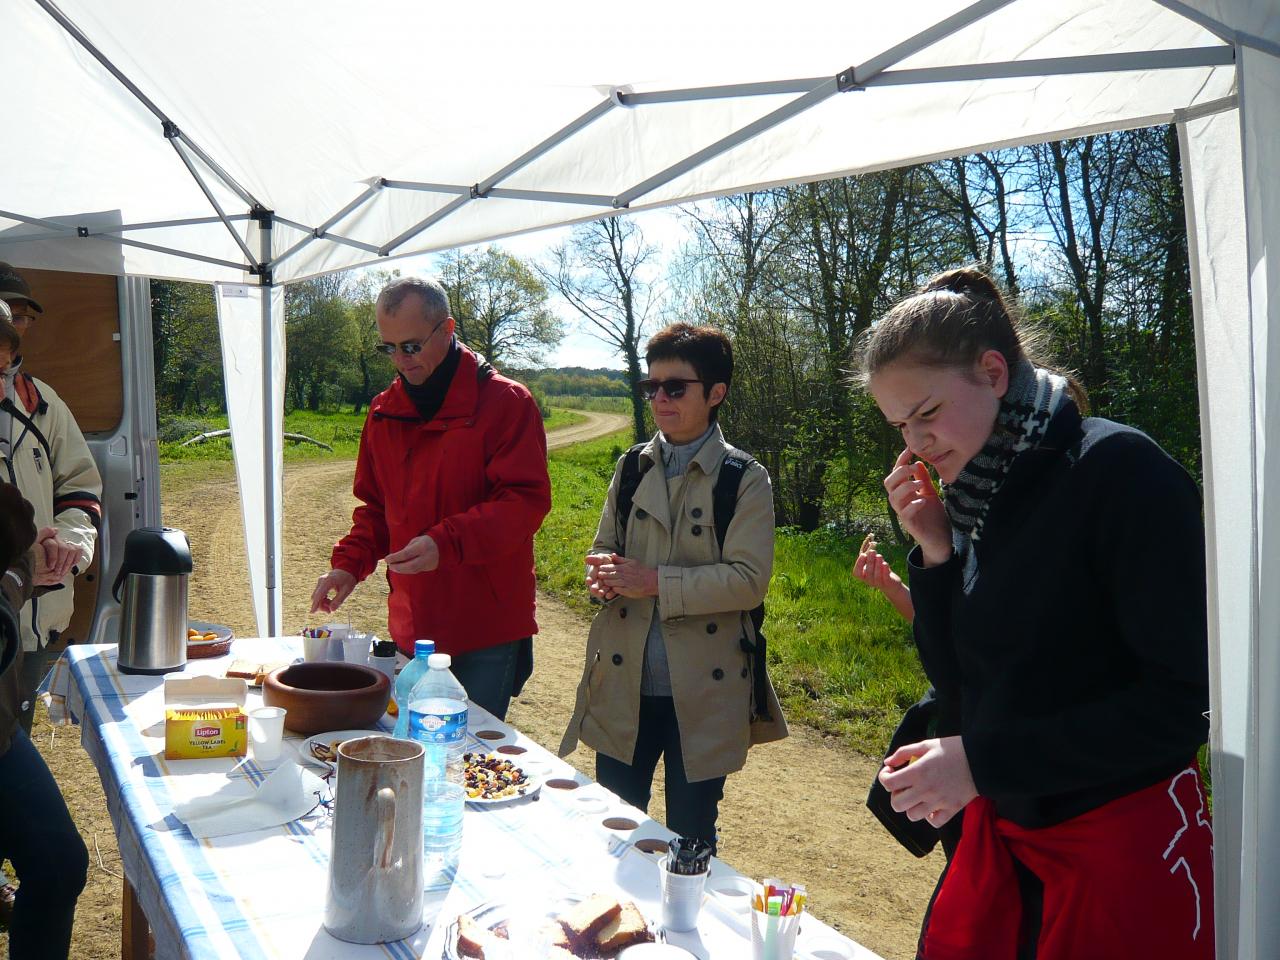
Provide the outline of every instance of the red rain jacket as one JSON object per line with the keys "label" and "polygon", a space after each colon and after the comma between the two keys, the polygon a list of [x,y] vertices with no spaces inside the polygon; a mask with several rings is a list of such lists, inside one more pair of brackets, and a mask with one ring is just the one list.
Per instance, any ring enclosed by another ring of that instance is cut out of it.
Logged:
{"label": "red rain jacket", "polygon": [[455,655],[521,639],[536,633],[533,537],[551,506],[545,433],[537,404],[525,386],[495,373],[477,376],[480,359],[465,346],[442,407],[431,421],[424,422],[398,378],[372,401],[361,439],[353,492],[362,503],[354,512],[352,529],[333,549],[331,564],[362,580],[375,571],[378,561],[424,533],[432,537],[440,551],[437,570],[418,574],[389,573],[389,630],[399,649],[411,657],[414,639],[431,638],[439,651]]}

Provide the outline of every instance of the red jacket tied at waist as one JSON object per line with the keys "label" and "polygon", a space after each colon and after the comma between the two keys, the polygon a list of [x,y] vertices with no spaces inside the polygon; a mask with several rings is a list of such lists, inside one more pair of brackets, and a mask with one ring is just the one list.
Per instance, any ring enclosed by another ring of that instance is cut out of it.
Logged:
{"label": "red jacket tied at waist", "polygon": [[524,386],[495,373],[478,378],[479,358],[465,347],[441,409],[425,423],[398,379],[372,401],[361,440],[353,491],[361,505],[354,510],[352,531],[334,547],[331,564],[362,580],[373,572],[379,560],[426,533],[439,547],[440,561],[436,571],[416,574],[389,573],[389,630],[399,649],[410,656],[415,638],[433,638],[439,651],[457,655],[536,634],[533,536],[551,507],[545,434],[537,404]]}
{"label": "red jacket tied at waist", "polygon": [[1178,774],[1061,823],[1049,827],[1025,828],[996,816],[993,802],[981,796],[964,809],[963,835],[925,922],[918,955],[925,960],[1013,960],[1018,954],[1019,929],[1023,908],[1014,858],[1043,883],[1043,900],[1034,956],[1039,960],[1133,960],[1142,956],[1167,960],[1212,960],[1214,953],[1212,830],[1199,766],[1193,765]]}

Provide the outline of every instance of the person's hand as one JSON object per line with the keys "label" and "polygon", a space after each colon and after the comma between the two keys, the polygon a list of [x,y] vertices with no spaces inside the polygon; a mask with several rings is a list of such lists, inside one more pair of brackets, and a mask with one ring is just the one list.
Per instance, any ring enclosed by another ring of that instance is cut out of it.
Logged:
{"label": "person's hand", "polygon": [[609,601],[615,598],[618,594],[613,588],[601,582],[600,578],[599,569],[602,564],[613,564],[619,557],[611,553],[598,553],[585,556],[586,569],[585,580],[588,591],[592,596],[604,601]]}
{"label": "person's hand", "polygon": [[318,580],[312,596],[311,613],[319,612],[332,613],[338,609],[356,586],[356,578],[349,572],[339,569],[332,569]]}
{"label": "person's hand", "polygon": [[[15,485],[4,483],[0,485],[0,573],[18,560],[36,542],[37,531],[33,521],[33,509]],[[37,550],[37,555],[43,555],[43,550]]]}
{"label": "person's hand", "polygon": [[402,574],[413,574],[434,571],[439,565],[439,548],[430,536],[424,534],[411,540],[401,549],[390,554],[385,559],[389,571]]}
{"label": "person's hand", "polygon": [[658,595],[658,572],[656,568],[647,567],[634,560],[615,554],[610,561],[596,565],[596,575],[601,586],[618,595],[631,598],[638,598]]}
{"label": "person's hand", "polygon": [[914,460],[909,447],[899,455],[891,472],[884,480],[890,503],[905,530],[917,541],[921,548],[925,566],[935,566],[946,562],[952,555],[951,524],[925,464]]}
{"label": "person's hand", "polygon": [[952,736],[903,746],[886,758],[878,777],[882,785],[890,792],[892,809],[904,813],[913,821],[925,820],[935,827],[941,827],[978,795],[960,736]]}
{"label": "person's hand", "polygon": [[853,575],[868,585],[887,594],[897,586],[905,588],[902,580],[892,569],[884,557],[877,552],[877,543],[869,534],[864,540],[852,569]]}
{"label": "person's hand", "polygon": [[80,549],[67,543],[60,537],[55,527],[41,528],[37,535],[35,556],[37,564],[34,582],[35,586],[53,586],[63,583],[80,556]]}
{"label": "person's hand", "polygon": [[914,620],[914,610],[909,588],[893,570],[885,559],[876,551],[877,543],[869,533],[862,544],[857,558],[852,568],[852,572],[855,577],[870,586],[882,592],[903,618],[910,622]]}

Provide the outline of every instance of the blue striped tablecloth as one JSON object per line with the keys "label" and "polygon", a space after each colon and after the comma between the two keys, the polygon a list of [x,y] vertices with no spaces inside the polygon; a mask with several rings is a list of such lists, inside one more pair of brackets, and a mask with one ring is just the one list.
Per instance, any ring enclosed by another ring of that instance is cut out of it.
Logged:
{"label": "blue striped tablecloth", "polygon": [[[152,928],[158,958],[328,960],[332,958],[441,958],[446,929],[456,916],[486,902],[505,901],[533,911],[595,891],[633,900],[651,920],[660,918],[657,860],[617,840],[671,837],[670,832],[474,704],[469,715],[470,749],[491,750],[500,744],[515,744],[528,751],[517,760],[551,777],[571,778],[581,786],[573,791],[543,788],[539,797],[496,806],[466,808],[462,859],[456,875],[428,889],[423,928],[411,939],[374,946],[351,945],[332,938],[321,926],[332,830],[324,809],[281,827],[198,841],[172,814],[175,802],[211,793],[231,779],[260,783],[275,766],[236,759],[166,761],[163,756],[163,677],[124,675],[115,670],[115,646],[70,646],[55,666],[47,684],[52,718],[79,721],[82,743],[100,774],[126,873]],[[696,933],[669,935],[700,958],[750,958],[749,918],[708,895]],[[190,661],[182,675],[222,675],[233,657],[264,661],[292,659],[301,652],[297,638],[237,639],[229,657]],[[837,946],[856,960],[877,960],[874,955],[806,915],[802,926],[797,957],[838,957]],[[634,831],[611,831],[602,824],[606,817],[628,817],[640,824]],[[280,763],[295,762],[303,739],[289,733]],[[713,861],[712,882],[736,872],[720,861]],[[502,741],[478,740],[473,734],[486,729],[503,733]],[[250,707],[260,705],[260,692],[250,689]]]}

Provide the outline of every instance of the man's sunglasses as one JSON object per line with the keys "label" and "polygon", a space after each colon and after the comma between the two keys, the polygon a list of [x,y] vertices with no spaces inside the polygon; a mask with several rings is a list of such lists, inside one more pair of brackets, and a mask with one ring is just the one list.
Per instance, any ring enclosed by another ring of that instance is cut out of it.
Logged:
{"label": "man's sunglasses", "polygon": [[425,345],[444,324],[448,321],[449,317],[444,317],[432,330],[427,337],[420,340],[414,340],[398,343],[383,342],[375,345],[375,350],[387,356],[393,356],[397,350],[407,356],[415,355],[421,352]]}
{"label": "man's sunglasses", "polygon": [[688,386],[694,384],[706,384],[707,380],[672,378],[663,380],[646,379],[638,382],[636,386],[641,396],[647,401],[652,401],[661,389],[668,399],[677,400],[684,395]]}

